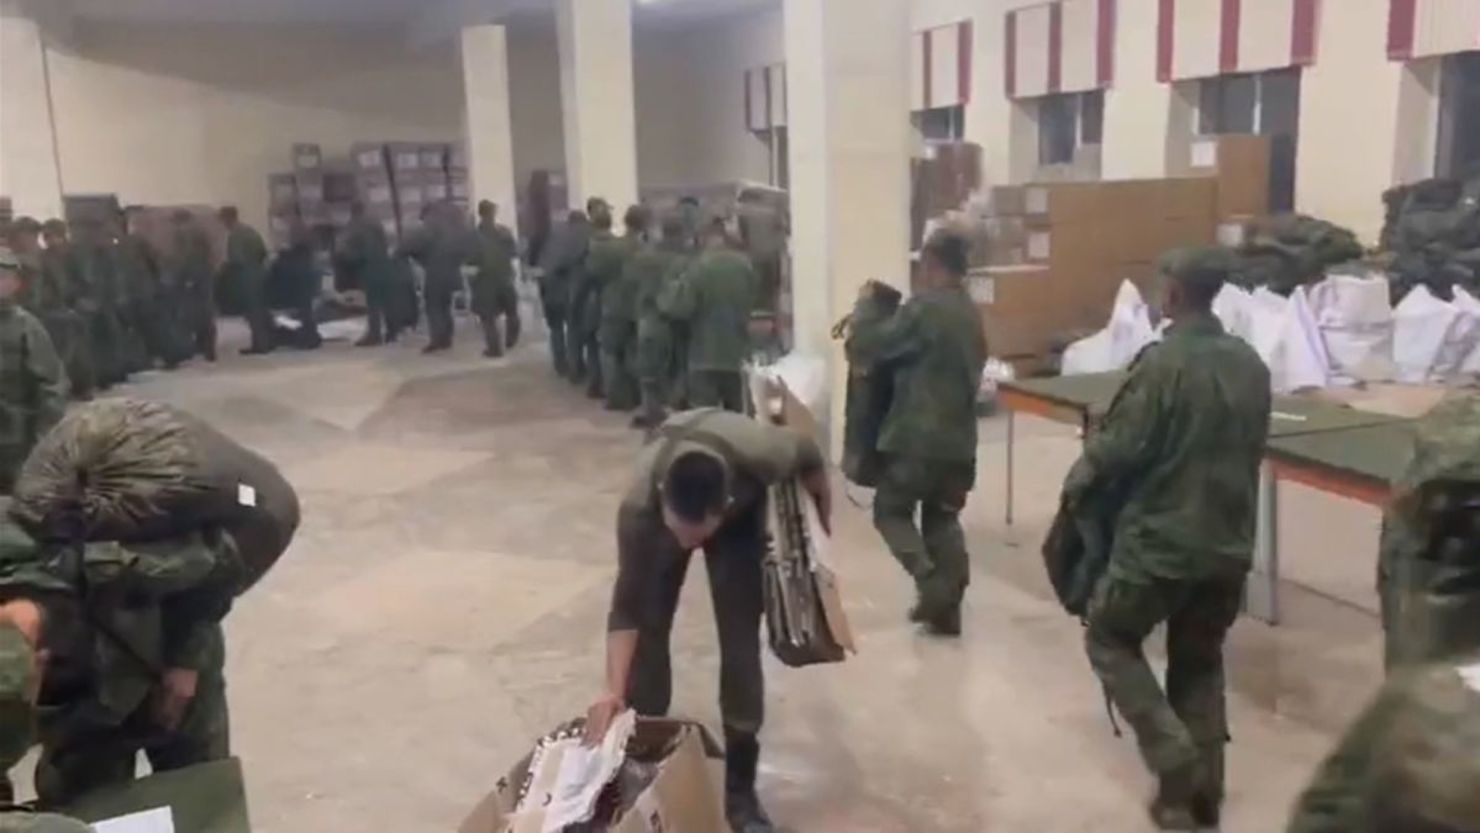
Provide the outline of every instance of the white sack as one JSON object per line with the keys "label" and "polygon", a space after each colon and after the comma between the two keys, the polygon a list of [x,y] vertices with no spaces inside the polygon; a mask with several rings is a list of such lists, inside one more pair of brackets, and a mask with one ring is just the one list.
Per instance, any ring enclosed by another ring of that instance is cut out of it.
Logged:
{"label": "white sack", "polygon": [[1429,382],[1434,375],[1453,329],[1459,324],[1460,312],[1456,305],[1437,298],[1424,286],[1420,285],[1413,288],[1395,310],[1394,357],[1399,382],[1415,384]]}
{"label": "white sack", "polygon": [[1061,370],[1063,375],[1105,372],[1121,369],[1127,366],[1144,347],[1155,340],[1155,334],[1150,321],[1149,308],[1134,284],[1127,280],[1120,285],[1107,327],[1093,335],[1070,345],[1064,354]]}
{"label": "white sack", "polygon": [[1333,383],[1342,385],[1391,379],[1394,372],[1392,357],[1394,329],[1394,317],[1390,302],[1390,284],[1384,276],[1368,277],[1338,274],[1329,276],[1310,290],[1310,304],[1331,359]]}

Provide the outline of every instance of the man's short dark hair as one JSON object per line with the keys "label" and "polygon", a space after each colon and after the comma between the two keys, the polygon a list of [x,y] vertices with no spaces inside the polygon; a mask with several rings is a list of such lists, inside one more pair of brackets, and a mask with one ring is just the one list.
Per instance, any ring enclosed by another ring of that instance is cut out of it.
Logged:
{"label": "man's short dark hair", "polygon": [[711,516],[723,512],[728,500],[725,466],[714,455],[696,450],[678,455],[671,463],[664,476],[663,487],[664,502],[680,519],[692,523],[701,523]]}
{"label": "man's short dark hair", "polygon": [[970,244],[964,236],[952,231],[936,231],[925,244],[923,253],[952,275],[959,278],[964,277],[969,269],[969,260]]}
{"label": "man's short dark hair", "polygon": [[1160,266],[1163,273],[1178,284],[1186,304],[1196,309],[1205,311],[1211,309],[1213,303],[1229,277],[1235,262],[1230,252],[1218,247],[1203,247],[1173,251],[1163,257]]}
{"label": "man's short dark hair", "polygon": [[222,206],[219,213],[222,220],[226,222],[233,222],[239,220],[239,213],[237,208],[232,205]]}
{"label": "man's short dark hair", "polygon": [[477,208],[478,215],[481,217],[487,213],[491,213],[496,210],[496,206],[492,201],[484,199],[479,201]]}
{"label": "man's short dark hair", "polygon": [[641,233],[647,229],[651,220],[651,212],[645,207],[641,205],[632,205],[626,211],[624,217],[624,225],[628,230]]}

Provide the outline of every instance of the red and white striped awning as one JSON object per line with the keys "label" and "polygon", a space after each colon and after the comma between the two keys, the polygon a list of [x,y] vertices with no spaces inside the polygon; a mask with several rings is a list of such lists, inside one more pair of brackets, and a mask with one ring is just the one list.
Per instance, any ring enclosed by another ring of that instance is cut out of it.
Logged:
{"label": "red and white striped awning", "polygon": [[1394,61],[1449,54],[1480,49],[1480,0],[1391,0],[1388,39],[1388,54]]}
{"label": "red and white striped awning", "polygon": [[973,28],[970,20],[916,32],[912,39],[912,54],[911,109],[915,111],[964,105],[970,101],[973,45]]}
{"label": "red and white striped awning", "polygon": [[1007,12],[1005,23],[1005,67],[1006,89],[1009,97],[1022,98],[1065,92],[1080,92],[1107,87],[1113,82],[1114,62],[1116,0],[1056,0],[1052,2]]}
{"label": "red and white striped awning", "polygon": [[769,65],[745,71],[744,88],[745,116],[747,128],[753,131],[763,131],[778,127],[784,127],[787,123],[786,73],[784,64]]}
{"label": "red and white striped awning", "polygon": [[1159,0],[1157,78],[1164,82],[1208,77],[1223,74],[1254,72],[1313,64],[1315,57],[1320,0]]}

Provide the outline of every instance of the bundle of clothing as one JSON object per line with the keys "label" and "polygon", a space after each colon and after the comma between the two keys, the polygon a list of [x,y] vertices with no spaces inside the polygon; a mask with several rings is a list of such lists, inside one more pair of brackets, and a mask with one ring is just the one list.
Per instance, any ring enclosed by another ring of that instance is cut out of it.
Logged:
{"label": "bundle of clothing", "polygon": [[1299,286],[1318,282],[1324,278],[1327,268],[1361,258],[1365,251],[1352,231],[1325,221],[1299,214],[1284,214],[1255,224],[1250,227],[1245,241],[1234,249],[1236,258],[1231,281],[1247,290],[1263,287],[1287,297]]}
{"label": "bundle of clothing", "polygon": [[1385,265],[1390,276],[1393,303],[1400,301],[1416,286],[1425,286],[1437,297],[1450,301],[1455,285],[1473,293],[1480,289],[1480,205],[1470,191],[1474,186],[1459,180],[1439,178],[1396,187],[1383,194],[1387,214],[1381,237]]}

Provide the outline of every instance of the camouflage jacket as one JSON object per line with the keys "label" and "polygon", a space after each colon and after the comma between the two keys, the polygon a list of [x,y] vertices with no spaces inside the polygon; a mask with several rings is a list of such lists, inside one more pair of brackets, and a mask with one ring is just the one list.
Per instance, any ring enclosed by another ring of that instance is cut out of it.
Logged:
{"label": "camouflage jacket", "polygon": [[629,262],[624,272],[623,281],[631,283],[634,294],[633,302],[636,318],[641,321],[657,321],[662,314],[659,308],[659,300],[666,286],[679,279],[691,256],[684,250],[664,244],[656,246],[646,246],[639,250]]}
{"label": "camouflage jacket", "polygon": [[359,219],[349,226],[340,248],[339,257],[346,266],[360,276],[363,289],[377,282],[389,282],[392,263],[387,235],[383,226],[377,220]]}
{"label": "camouflage jacket", "polygon": [[44,249],[40,255],[40,278],[30,296],[33,309],[40,313],[48,313],[63,309],[76,308],[86,295],[86,277],[83,265],[69,244],[65,247]]}
{"label": "camouflage jacket", "polygon": [[264,240],[256,230],[243,223],[238,223],[230,231],[226,240],[226,255],[222,267],[223,278],[227,281],[260,282],[265,279],[267,262],[269,254]]}
{"label": "camouflage jacket", "polygon": [[878,433],[877,449],[885,454],[941,461],[975,462],[978,440],[976,402],[981,375],[987,356],[987,346],[977,308],[963,288],[935,289],[917,295],[892,314],[883,314],[884,307],[864,299],[856,306],[846,350],[852,362],[892,375],[893,397]]}
{"label": "camouflage jacket", "polygon": [[672,284],[660,299],[660,307],[665,315],[689,325],[688,366],[690,370],[709,371],[739,371],[750,352],[749,321],[757,300],[757,281],[749,259],[733,250],[717,249],[706,251],[690,264],[680,279]]}
{"label": "camouflage jacket", "polygon": [[1240,574],[1249,568],[1252,558],[1260,466],[1268,432],[1271,407],[1270,372],[1248,344],[1226,333],[1217,319],[1209,315],[1175,323],[1162,342],[1144,350],[1095,433],[1086,441],[1080,464],[1065,484],[1065,495],[1072,503],[1088,493],[1105,494],[1109,483],[1126,498],[1116,520],[1110,574],[1130,581],[1149,577],[1195,580]]}
{"label": "camouflage jacket", "polygon": [[598,247],[594,247],[589,261],[592,278],[602,296],[601,320],[611,325],[635,323],[637,319],[636,304],[638,274],[629,270],[636,255],[645,246],[639,239],[629,236],[614,239]]}
{"label": "camouflage jacket", "polygon": [[158,261],[148,242],[138,235],[126,235],[115,242],[112,248],[116,271],[120,278],[124,293],[129,301],[134,303],[153,300],[158,296],[160,285],[160,269]]}
{"label": "camouflage jacket", "polygon": [[214,297],[214,283],[212,279],[212,255],[210,241],[204,231],[194,227],[177,229],[174,237],[170,279],[173,286],[206,297]]}
{"label": "camouflage jacket", "polygon": [[480,223],[475,232],[477,279],[497,285],[507,285],[514,279],[513,260],[517,253],[517,243],[510,229],[504,225]]}
{"label": "camouflage jacket", "polygon": [[1470,654],[1463,658],[1411,670],[1391,678],[1329,756],[1297,804],[1286,833],[1373,833],[1404,830],[1475,830],[1480,814],[1480,655]]}
{"label": "camouflage jacket", "polygon": [[474,253],[468,243],[467,237],[455,229],[430,223],[415,231],[401,244],[398,255],[409,256],[424,269],[427,283],[454,286],[462,285],[461,267],[472,260]]}
{"label": "camouflage jacket", "polygon": [[17,454],[23,457],[41,436],[60,420],[65,410],[69,389],[65,370],[43,325],[27,311],[12,303],[0,303],[0,449],[7,458]]}
{"label": "camouflage jacket", "polygon": [[568,303],[575,284],[580,282],[591,240],[591,231],[588,225],[566,223],[554,231],[542,254],[543,275],[541,282],[547,304],[562,306]]}

